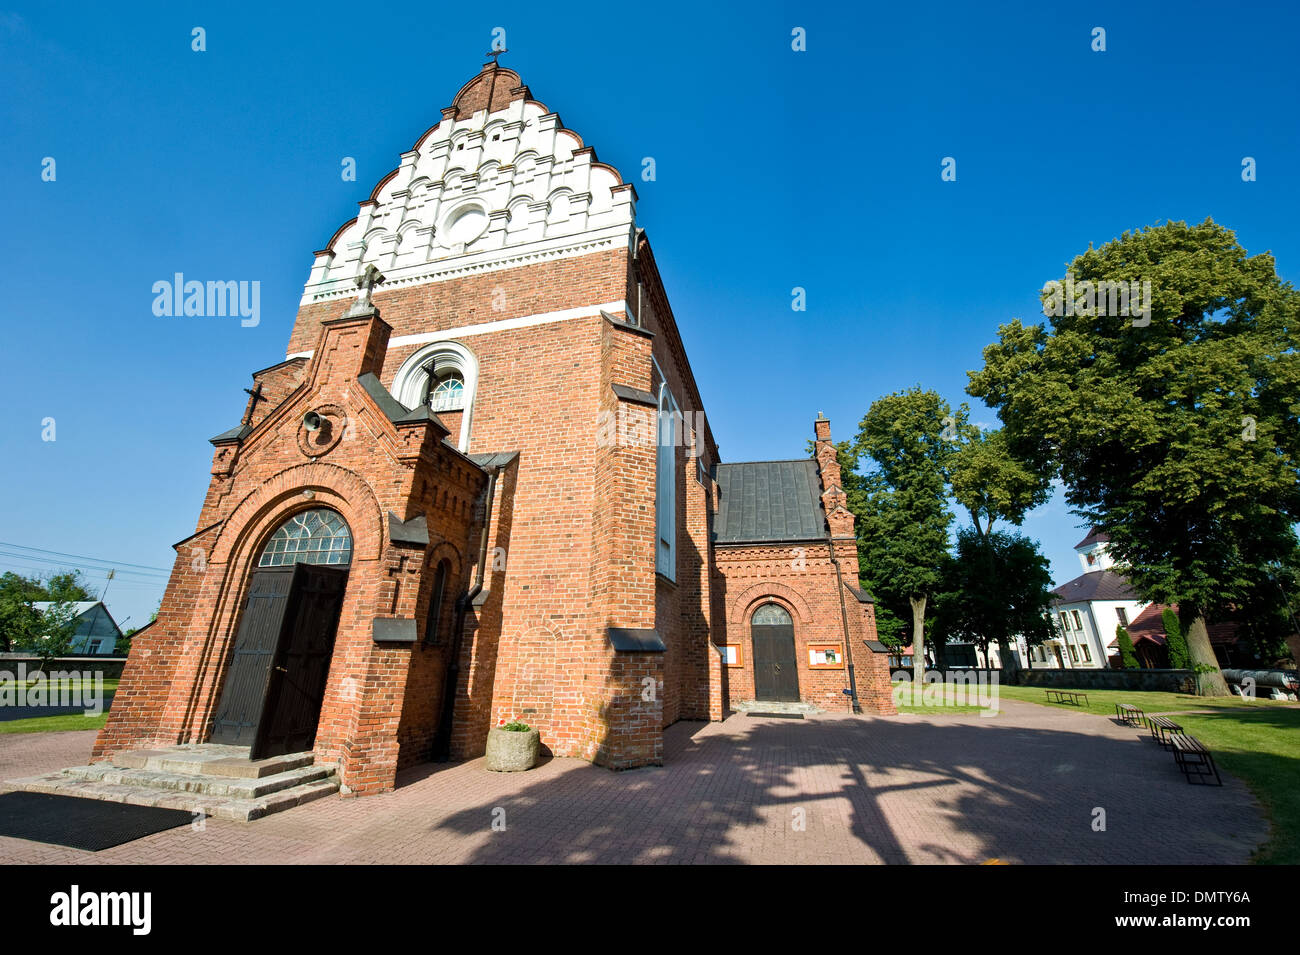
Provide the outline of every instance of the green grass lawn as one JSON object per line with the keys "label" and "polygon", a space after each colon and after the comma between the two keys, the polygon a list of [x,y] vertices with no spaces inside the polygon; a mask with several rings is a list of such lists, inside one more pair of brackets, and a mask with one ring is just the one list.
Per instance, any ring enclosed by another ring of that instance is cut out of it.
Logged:
{"label": "green grass lawn", "polygon": [[[107,718],[107,711],[97,716],[88,717],[78,713],[21,719],[0,722],[0,734],[51,732],[74,730],[98,730],[104,726]],[[70,694],[80,692],[80,681],[73,680],[66,684],[46,685],[46,692],[50,694],[49,705],[59,705],[59,698],[65,691]],[[102,690],[106,695],[116,692],[119,682],[117,678],[103,680]],[[86,684],[87,691],[94,691],[97,687],[91,682]]]}
{"label": "green grass lawn", "polygon": [[73,714],[49,716],[0,722],[0,735],[9,734],[68,731],[77,730],[99,730],[105,725],[108,714],[104,712],[96,716],[85,716],[78,713]]}
{"label": "green grass lawn", "polygon": [[1044,686],[1016,686],[1000,685],[997,690],[1003,698],[1040,704],[1068,710],[1078,710],[1105,716],[1115,716],[1115,705],[1120,702],[1133,704],[1149,714],[1198,709],[1221,709],[1238,710],[1254,708],[1288,708],[1286,702],[1261,699],[1247,700],[1240,697],[1206,697],[1159,691],[1085,690],[1089,703],[1076,706],[1070,704],[1048,703]]}
{"label": "green grass lawn", "polygon": [[[102,690],[106,693],[113,693],[118,689],[119,678],[105,678],[102,683]],[[79,690],[82,681],[75,679],[69,681],[66,685],[68,692]],[[49,692],[52,685],[59,692],[63,692],[64,683],[52,684],[46,681],[47,692]],[[91,681],[86,684],[87,689],[92,690],[96,688],[95,682]],[[33,685],[33,680],[29,679],[25,682],[28,687]],[[13,681],[15,685],[17,681]]]}
{"label": "green grass lawn", "polygon": [[1183,714],[1175,718],[1185,731],[1203,742],[1211,751],[1218,766],[1243,780],[1265,809],[1272,828],[1270,839],[1256,851],[1255,862],[1267,864],[1300,864],[1300,705],[1270,700],[1244,700],[1238,697],[1206,698],[1166,692],[1086,691],[1090,703],[1076,708],[1067,704],[1048,704],[1042,687],[1004,686],[998,688],[1004,698],[1113,717],[1115,702],[1129,702],[1149,714],[1198,709],[1212,711],[1204,714]]}

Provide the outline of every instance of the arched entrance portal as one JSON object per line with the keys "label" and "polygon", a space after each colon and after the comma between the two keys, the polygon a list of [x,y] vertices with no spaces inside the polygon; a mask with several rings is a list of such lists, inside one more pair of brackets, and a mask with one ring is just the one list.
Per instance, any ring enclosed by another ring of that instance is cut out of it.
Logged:
{"label": "arched entrance portal", "polygon": [[777,603],[766,603],[754,612],[751,623],[753,651],[755,697],[756,701],[785,702],[798,702],[800,698],[798,682],[793,623],[789,613]]}
{"label": "arched entrance portal", "polygon": [[275,530],[259,555],[246,598],[210,741],[249,747],[252,759],[309,750],[314,743],[352,552],[352,536],[347,524],[334,510],[319,508],[294,514]]}

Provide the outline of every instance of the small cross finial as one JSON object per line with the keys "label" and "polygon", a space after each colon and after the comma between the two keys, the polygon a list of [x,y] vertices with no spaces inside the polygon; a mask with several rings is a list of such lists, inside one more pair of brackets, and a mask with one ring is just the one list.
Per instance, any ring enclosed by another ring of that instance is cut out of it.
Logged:
{"label": "small cross finial", "polygon": [[495,47],[486,54],[487,56],[492,58],[494,67],[499,66],[498,58],[509,50],[503,46],[499,48]]}
{"label": "small cross finial", "polygon": [[374,287],[384,282],[385,277],[374,264],[368,264],[360,275],[356,277],[355,282],[359,289],[358,296],[349,312],[353,313],[373,308],[371,297]]}

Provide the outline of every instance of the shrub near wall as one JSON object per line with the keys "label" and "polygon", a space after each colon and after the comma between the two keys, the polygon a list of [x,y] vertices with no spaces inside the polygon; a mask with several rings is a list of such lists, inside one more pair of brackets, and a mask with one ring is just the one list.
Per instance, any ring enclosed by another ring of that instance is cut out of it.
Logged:
{"label": "shrub near wall", "polygon": [[1189,669],[1128,669],[1124,670],[1044,669],[1020,670],[1018,684],[1066,689],[1105,689],[1139,691],[1160,691],[1184,693],[1196,693],[1195,673]]}
{"label": "shrub near wall", "polygon": [[[936,671],[932,667],[928,672],[939,672],[956,675],[969,674],[975,675],[975,679],[988,680],[995,675],[1001,685],[1041,686],[1045,688],[1147,691],[1195,693],[1195,675],[1191,669],[1152,669],[1120,670],[1047,668],[1011,671],[979,668],[952,668]],[[911,678],[911,671],[892,669],[892,679]]]}

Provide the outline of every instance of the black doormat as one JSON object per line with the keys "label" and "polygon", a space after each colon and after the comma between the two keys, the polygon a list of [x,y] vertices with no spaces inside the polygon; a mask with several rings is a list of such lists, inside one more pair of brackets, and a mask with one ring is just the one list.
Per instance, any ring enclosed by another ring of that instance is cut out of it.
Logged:
{"label": "black doormat", "polygon": [[795,719],[803,719],[805,715],[798,713],[785,713],[765,712],[751,711],[746,714],[752,718],[772,718]]}
{"label": "black doormat", "polygon": [[189,824],[194,818],[193,813],[183,810],[149,807],[43,793],[16,791],[0,795],[0,836],[65,846],[91,851],[97,851],[130,842],[158,832]]}

